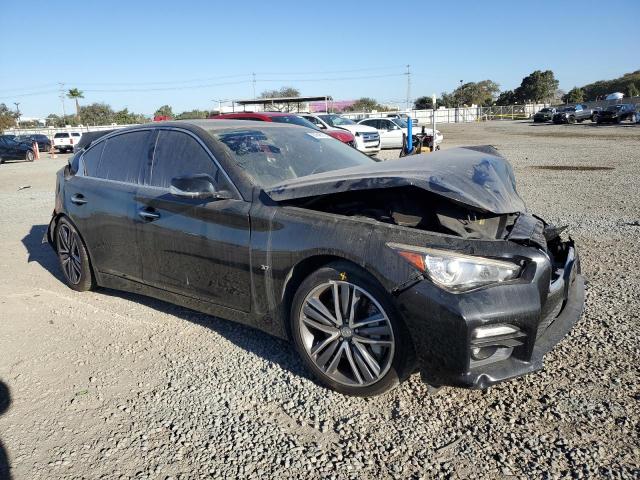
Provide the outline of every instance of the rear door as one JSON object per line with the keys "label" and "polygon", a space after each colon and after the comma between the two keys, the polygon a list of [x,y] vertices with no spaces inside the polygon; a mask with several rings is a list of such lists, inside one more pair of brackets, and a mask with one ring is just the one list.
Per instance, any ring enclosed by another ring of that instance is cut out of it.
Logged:
{"label": "rear door", "polygon": [[142,281],[142,270],[139,245],[137,243],[137,226],[139,222],[135,200],[138,187],[144,177],[144,168],[149,162],[151,153],[153,130],[148,129],[123,133],[103,140],[93,145],[82,155],[78,174],[65,183],[65,199],[67,211],[78,228],[86,243],[95,268],[101,272],[122,277],[136,281]]}
{"label": "rear door", "polygon": [[[153,161],[144,186],[139,189],[137,200],[137,209],[142,216],[139,221],[144,282],[153,286],[237,310],[250,311],[250,291],[249,249],[250,235],[249,212],[250,203],[242,199],[203,143],[193,133],[179,129],[160,129],[157,137]],[[234,192],[232,199],[217,200],[187,199],[175,196],[170,193],[171,178],[196,174],[207,174],[214,178],[216,189]]]}

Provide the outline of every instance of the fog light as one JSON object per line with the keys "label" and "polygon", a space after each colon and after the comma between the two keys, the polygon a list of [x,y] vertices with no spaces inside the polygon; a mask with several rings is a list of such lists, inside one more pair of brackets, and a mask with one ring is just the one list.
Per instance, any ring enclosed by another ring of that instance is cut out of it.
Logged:
{"label": "fog light", "polygon": [[477,347],[471,349],[471,355],[472,359],[477,361],[484,360],[494,355],[497,350],[497,347],[494,346],[490,347],[483,347],[479,348]]}

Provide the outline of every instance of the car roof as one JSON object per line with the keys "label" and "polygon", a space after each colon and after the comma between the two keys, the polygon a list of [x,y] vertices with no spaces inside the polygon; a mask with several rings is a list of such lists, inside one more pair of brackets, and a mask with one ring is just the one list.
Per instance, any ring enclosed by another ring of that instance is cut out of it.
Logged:
{"label": "car roof", "polygon": [[279,117],[296,115],[296,113],[288,112],[234,112],[232,113],[226,113],[217,115],[210,118],[213,119],[220,118],[218,119],[231,118],[254,117],[265,117],[263,118]]}

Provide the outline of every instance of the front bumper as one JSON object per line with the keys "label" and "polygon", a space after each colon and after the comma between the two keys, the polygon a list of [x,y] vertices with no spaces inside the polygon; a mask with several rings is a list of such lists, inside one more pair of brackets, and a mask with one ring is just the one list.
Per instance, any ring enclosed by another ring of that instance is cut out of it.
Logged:
{"label": "front bumper", "polygon": [[[539,370],[543,367],[543,356],[555,346],[570,330],[582,314],[585,295],[584,279],[580,273],[579,260],[573,242],[568,242],[568,253],[563,265],[552,266],[548,259],[535,258],[523,273],[522,281],[459,294],[446,292],[425,279],[398,295],[397,302],[415,346],[422,378],[425,382],[435,385],[448,385],[469,388],[483,389],[500,382]],[[514,327],[519,331],[517,341],[506,340],[505,345],[513,346],[506,357],[498,356],[496,361],[478,361],[473,359],[474,334],[478,329],[505,325]]]}

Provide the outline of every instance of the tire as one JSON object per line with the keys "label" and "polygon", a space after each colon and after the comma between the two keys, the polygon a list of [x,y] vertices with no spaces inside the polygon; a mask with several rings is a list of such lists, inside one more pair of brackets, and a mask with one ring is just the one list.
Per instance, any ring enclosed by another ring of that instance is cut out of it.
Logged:
{"label": "tire", "polygon": [[[371,275],[349,262],[334,262],[313,272],[302,283],[294,296],[290,317],[291,331],[295,347],[306,366],[322,384],[336,391],[348,395],[367,397],[384,393],[395,387],[413,371],[415,354],[408,333],[387,293]],[[344,320],[338,319],[333,298],[339,298],[339,314]]]}
{"label": "tire", "polygon": [[86,291],[95,288],[95,281],[91,267],[87,251],[83,241],[76,229],[66,218],[62,217],[59,221],[55,233],[55,244],[59,262],[67,285],[72,289],[78,291]]}
{"label": "tire", "polygon": [[591,120],[592,122],[601,123],[598,119],[598,115],[597,114],[593,114],[595,115],[592,115]]}
{"label": "tire", "polygon": [[620,117],[616,117],[614,121],[616,124],[620,124],[621,122],[621,121]]}
{"label": "tire", "polygon": [[570,116],[569,118],[568,116],[567,123],[572,124],[573,124],[577,121],[576,120],[574,116]]}
{"label": "tire", "polygon": [[631,123],[637,123],[637,114],[632,114],[629,119]]}
{"label": "tire", "polygon": [[35,155],[33,151],[32,150],[28,150],[25,155],[25,161],[28,162],[33,162],[35,158]]}

